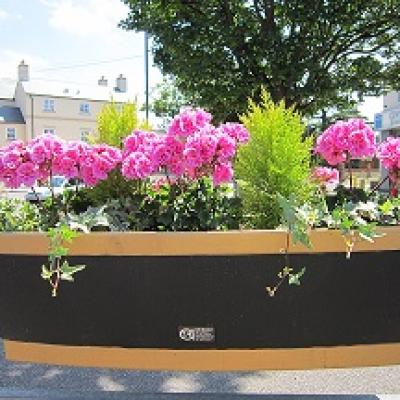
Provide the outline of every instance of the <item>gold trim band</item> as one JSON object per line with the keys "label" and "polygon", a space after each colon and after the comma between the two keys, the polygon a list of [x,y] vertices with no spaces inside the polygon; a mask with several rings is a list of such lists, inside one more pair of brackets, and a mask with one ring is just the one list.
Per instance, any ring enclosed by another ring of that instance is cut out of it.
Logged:
{"label": "gold trim band", "polygon": [[[287,232],[280,230],[267,231],[257,230],[247,230],[243,231],[209,232],[101,232],[82,234],[71,243],[69,255],[108,256],[128,255],[147,256],[226,255],[278,254],[285,248],[287,240]],[[0,238],[0,254],[41,255],[47,255],[49,241],[43,233],[1,233]],[[345,252],[345,244],[342,235],[337,231],[320,229],[311,232],[312,249],[307,248],[300,244],[294,245],[290,239],[289,252],[297,253]],[[353,251],[369,251],[400,250],[400,226],[379,228],[379,230],[384,236],[376,239],[374,243],[358,240]]]}
{"label": "gold trim band", "polygon": [[276,370],[292,370],[331,368],[345,368],[365,366],[378,366],[400,364],[400,343],[386,344],[301,348],[289,349],[264,349],[250,350],[246,349],[212,350],[179,350],[157,349],[135,349],[95,347],[54,345],[4,340],[6,358],[11,361],[16,361],[87,367],[150,370],[214,371]]}

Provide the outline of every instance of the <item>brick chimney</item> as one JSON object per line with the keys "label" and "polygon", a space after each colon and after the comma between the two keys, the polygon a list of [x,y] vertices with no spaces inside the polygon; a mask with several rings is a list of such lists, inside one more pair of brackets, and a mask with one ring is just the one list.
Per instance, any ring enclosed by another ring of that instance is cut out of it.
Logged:
{"label": "brick chimney", "polygon": [[24,60],[22,60],[18,66],[18,81],[22,82],[25,81],[29,81],[29,65],[25,64]]}

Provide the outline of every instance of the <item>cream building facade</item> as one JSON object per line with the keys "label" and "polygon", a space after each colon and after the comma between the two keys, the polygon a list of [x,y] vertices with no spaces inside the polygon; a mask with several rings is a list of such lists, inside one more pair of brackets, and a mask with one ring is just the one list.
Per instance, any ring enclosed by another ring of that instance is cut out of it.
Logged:
{"label": "cream building facade", "polygon": [[25,140],[25,134],[26,130],[25,123],[24,119],[19,109],[14,106],[8,103],[0,104],[0,147],[5,145],[11,141],[18,139]]}
{"label": "cream building facade", "polygon": [[116,84],[114,88],[108,87],[108,82],[104,77],[100,78],[97,85],[76,85],[29,79],[29,66],[22,61],[18,67],[18,79],[13,98],[6,97],[0,93],[0,146],[3,146],[12,140],[19,139],[27,141],[44,133],[54,134],[66,140],[85,140],[87,136],[96,133],[97,125],[97,117],[103,106],[113,100],[117,105],[130,101],[127,94],[127,80],[122,74],[116,78]]}

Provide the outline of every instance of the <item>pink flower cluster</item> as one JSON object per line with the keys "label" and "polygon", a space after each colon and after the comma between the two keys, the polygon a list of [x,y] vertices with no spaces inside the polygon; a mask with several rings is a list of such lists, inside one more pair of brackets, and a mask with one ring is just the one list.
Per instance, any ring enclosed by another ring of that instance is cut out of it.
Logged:
{"label": "pink flower cluster", "polygon": [[400,168],[400,138],[390,137],[385,141],[378,146],[377,155],[380,160],[385,168],[389,171],[393,171]]}
{"label": "pink flower cluster", "polygon": [[170,125],[169,129],[169,133],[173,136],[177,136],[186,137],[193,134],[200,129],[211,123],[212,116],[204,110],[199,108],[195,109],[188,107],[182,110],[179,114],[175,116]]}
{"label": "pink flower cluster", "polygon": [[22,185],[31,186],[38,180],[46,180],[51,175],[63,175],[70,178],[80,178],[87,186],[92,186],[107,178],[109,172],[116,167],[123,157],[119,150],[106,145],[97,145],[91,146],[84,142],[65,142],[53,135],[41,135],[31,141],[26,145],[20,141],[15,141],[0,149],[0,180],[8,187],[15,188]]}
{"label": "pink flower cluster", "polygon": [[21,141],[15,141],[0,149],[0,181],[4,183],[6,187],[12,188],[16,188],[24,184],[24,185],[31,186],[36,180],[39,174],[38,166],[32,161],[30,153],[27,150],[25,144]]}
{"label": "pink flower cluster", "polygon": [[391,180],[392,184],[391,194],[397,197],[398,193],[397,189],[400,184],[400,138],[389,137],[386,141],[380,144],[377,151],[377,155],[380,160],[382,164],[388,171],[390,180]]}
{"label": "pink flower cluster", "polygon": [[316,167],[313,171],[311,175],[311,180],[319,184],[323,189],[327,189],[332,190],[339,184],[339,172],[337,169],[326,167]]}
{"label": "pink flower cluster", "polygon": [[122,174],[129,179],[143,179],[160,170],[178,178],[183,177],[191,179],[197,179],[203,176],[212,176],[215,185],[232,181],[233,175],[232,162],[236,153],[238,144],[245,143],[249,140],[249,133],[241,124],[229,123],[221,125],[217,128],[210,123],[212,116],[201,109],[186,109],[174,118],[166,136],[161,136],[151,132],[136,131],[125,139],[122,164]]}
{"label": "pink flower cluster", "polygon": [[90,145],[81,141],[71,141],[64,145],[62,153],[54,159],[52,168],[53,174],[62,175],[71,178],[77,178],[83,181],[86,186],[94,186],[99,182],[106,179],[110,171],[116,168],[121,161],[122,155],[120,150],[104,144]]}
{"label": "pink flower cluster", "polygon": [[163,147],[162,137],[153,132],[148,132],[137,130],[125,139],[124,144],[122,167],[122,175],[129,179],[145,179],[158,170],[160,166],[160,158]]}
{"label": "pink flower cluster", "polygon": [[53,135],[43,135],[36,138],[26,145],[20,141],[15,141],[0,150],[0,180],[8,187],[31,186],[38,180],[46,180],[51,175],[62,175],[66,177],[81,179],[87,186],[93,186],[105,179],[112,170],[120,167],[124,178],[138,180],[144,179],[161,170],[165,172],[172,178],[197,179],[204,176],[212,176],[215,185],[231,181],[233,176],[232,162],[239,144],[246,143],[249,139],[249,133],[241,124],[229,123],[216,127],[211,124],[211,115],[203,110],[186,108],[172,122],[167,134],[163,136],[153,132],[135,131],[125,139],[123,151],[104,144],[92,145],[79,141],[65,142]]}
{"label": "pink flower cluster", "polygon": [[364,121],[360,119],[351,119],[348,121],[339,121],[329,127],[318,137],[315,149],[315,153],[319,154],[331,165],[337,165],[349,160],[349,158],[353,158],[370,157],[374,156],[376,150],[375,139],[375,135],[372,129],[366,125]]}

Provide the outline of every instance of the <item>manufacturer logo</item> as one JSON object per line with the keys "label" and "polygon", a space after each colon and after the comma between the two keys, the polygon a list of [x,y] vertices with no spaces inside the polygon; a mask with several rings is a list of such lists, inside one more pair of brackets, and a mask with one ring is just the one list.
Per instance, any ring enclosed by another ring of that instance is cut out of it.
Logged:
{"label": "manufacturer logo", "polygon": [[189,342],[215,342],[215,329],[212,327],[184,327],[180,326],[182,327],[178,327],[178,333],[179,337],[182,341]]}

